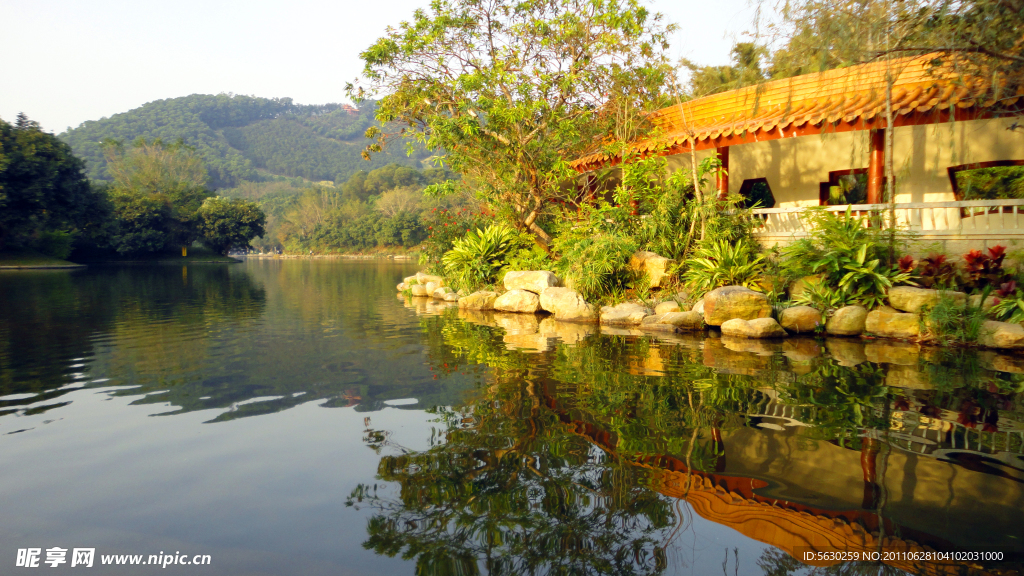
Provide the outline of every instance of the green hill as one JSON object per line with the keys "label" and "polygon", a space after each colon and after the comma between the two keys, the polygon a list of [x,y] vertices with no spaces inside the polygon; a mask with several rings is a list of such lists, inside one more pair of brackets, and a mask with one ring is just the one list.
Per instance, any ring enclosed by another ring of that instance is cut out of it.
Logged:
{"label": "green hill", "polygon": [[375,154],[370,162],[360,158],[367,141],[362,135],[374,121],[375,102],[366,102],[359,109],[343,104],[297,105],[289,98],[270,99],[238,95],[194,95],[151,102],[133,110],[96,121],[89,121],[60,135],[72,148],[76,155],[86,160],[89,177],[96,180],[108,180],[102,141],[113,139],[128,144],[139,138],[163,140],[167,142],[183,141],[201,154],[206,164],[212,189],[237,187],[244,181],[257,182],[271,180],[276,176],[318,181],[329,180],[342,183],[359,170],[368,171],[393,163],[421,168],[420,161],[430,155],[424,151],[410,157],[398,146],[388,153]]}

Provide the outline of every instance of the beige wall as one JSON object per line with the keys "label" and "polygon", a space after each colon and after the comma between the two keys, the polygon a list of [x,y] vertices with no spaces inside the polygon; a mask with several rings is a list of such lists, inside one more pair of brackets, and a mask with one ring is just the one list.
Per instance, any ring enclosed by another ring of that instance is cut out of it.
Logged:
{"label": "beige wall", "polygon": [[[1024,159],[1024,128],[1012,132],[1006,128],[1021,118],[1009,118],[958,122],[897,128],[894,134],[894,167],[897,178],[897,202],[933,202],[954,200],[946,167],[975,162]],[[730,193],[738,193],[744,179],[767,178],[776,199],[776,207],[818,206],[819,183],[827,180],[830,171],[868,167],[869,150],[868,131],[857,131],[788,138],[733,146],[730,150]],[[669,170],[690,169],[690,158],[688,154],[668,156]],[[698,161],[710,155],[712,150],[698,151]]]}

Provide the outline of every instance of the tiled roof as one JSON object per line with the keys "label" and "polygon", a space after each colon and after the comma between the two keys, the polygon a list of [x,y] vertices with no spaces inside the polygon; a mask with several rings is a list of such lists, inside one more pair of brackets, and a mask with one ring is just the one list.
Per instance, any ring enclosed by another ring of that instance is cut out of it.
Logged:
{"label": "tiled roof", "polygon": [[[754,135],[825,123],[871,121],[877,117],[884,122],[885,106],[886,63],[877,62],[778,80],[700,98],[658,110],[649,117],[660,137],[635,143],[631,150],[642,153],[685,144],[695,137],[697,142],[740,134]],[[991,84],[982,80],[961,81],[956,74],[936,72],[930,64],[935,55],[893,60],[891,66],[897,76],[893,89],[892,102],[894,116],[971,107],[990,107],[998,103],[991,100],[978,102],[978,98],[989,98]],[[615,159],[617,155],[600,152],[575,160],[572,165],[576,169],[602,164]],[[1024,85],[1008,98],[1000,98],[999,107],[1012,107],[1024,98]]]}

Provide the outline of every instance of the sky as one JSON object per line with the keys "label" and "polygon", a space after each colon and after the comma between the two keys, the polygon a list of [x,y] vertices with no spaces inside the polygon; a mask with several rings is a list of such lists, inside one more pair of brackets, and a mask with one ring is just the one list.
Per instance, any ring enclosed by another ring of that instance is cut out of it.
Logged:
{"label": "sky", "polygon": [[[272,2],[265,0],[178,0],[171,2],[141,0],[0,0],[0,21],[3,25],[0,50],[0,118],[11,122],[20,111],[54,133],[140,106],[147,102],[197,93],[229,93],[268,97],[290,97],[300,105],[346,101],[344,86],[362,71],[358,54],[384,33],[386,27],[408,19],[416,8],[429,6],[429,0],[324,1],[298,0]],[[754,11],[748,0],[646,0],[646,5],[681,26],[671,39],[673,60],[685,57],[702,64],[728,64],[731,45],[750,29]]]}

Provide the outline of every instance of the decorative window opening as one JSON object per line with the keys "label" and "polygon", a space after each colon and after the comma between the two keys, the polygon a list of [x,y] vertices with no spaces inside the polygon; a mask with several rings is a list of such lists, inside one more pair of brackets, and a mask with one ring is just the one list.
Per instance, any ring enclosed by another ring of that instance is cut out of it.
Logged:
{"label": "decorative window opening", "polygon": [[966,200],[1024,199],[1024,160],[1005,160],[961,165],[947,168],[955,199],[959,201]]}
{"label": "decorative window opening", "polygon": [[867,193],[868,181],[867,168],[852,169],[833,171],[829,172],[829,180],[819,184],[819,204],[823,206],[832,205],[861,204],[867,203]]}
{"label": "decorative window opening", "polygon": [[739,193],[743,198],[741,205],[745,208],[771,208],[775,206],[776,201],[766,178],[746,179],[741,186]]}

